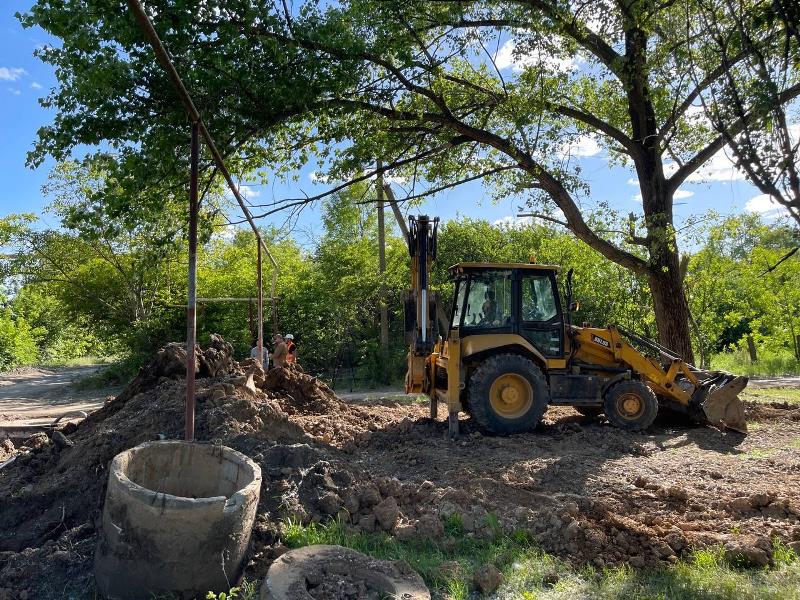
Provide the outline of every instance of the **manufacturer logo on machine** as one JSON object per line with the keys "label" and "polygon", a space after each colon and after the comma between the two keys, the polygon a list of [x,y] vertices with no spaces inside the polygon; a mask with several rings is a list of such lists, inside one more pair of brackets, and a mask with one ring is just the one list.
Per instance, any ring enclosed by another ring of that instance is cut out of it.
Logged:
{"label": "manufacturer logo on machine", "polygon": [[592,341],[607,348],[611,347],[610,346],[610,342],[596,335],[592,335]]}

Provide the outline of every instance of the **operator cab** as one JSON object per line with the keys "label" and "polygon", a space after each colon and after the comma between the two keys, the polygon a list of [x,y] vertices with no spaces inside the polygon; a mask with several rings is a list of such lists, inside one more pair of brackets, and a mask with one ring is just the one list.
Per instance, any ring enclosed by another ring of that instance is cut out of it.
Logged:
{"label": "operator cab", "polygon": [[450,322],[450,332],[457,330],[460,338],[476,335],[497,334],[513,334],[521,336],[548,358],[555,358],[564,356],[564,319],[556,281],[558,266],[518,263],[460,263],[449,268],[455,282],[454,302]]}

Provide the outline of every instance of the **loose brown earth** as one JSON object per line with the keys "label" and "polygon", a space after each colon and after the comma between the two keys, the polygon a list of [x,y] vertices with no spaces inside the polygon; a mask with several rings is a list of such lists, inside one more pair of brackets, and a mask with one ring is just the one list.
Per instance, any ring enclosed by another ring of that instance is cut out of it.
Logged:
{"label": "loose brown earth", "polygon": [[[798,547],[800,543],[800,409],[783,403],[748,405],[751,433],[747,436],[662,418],[645,434],[624,433],[599,419],[587,419],[568,408],[551,408],[536,432],[504,438],[483,436],[468,419],[462,420],[462,439],[454,444],[447,439],[447,423],[429,421],[425,404],[391,402],[354,404],[341,401],[325,385],[298,370],[278,369],[264,376],[255,363],[230,360],[230,346],[217,338],[198,360],[197,438],[218,441],[249,455],[261,464],[264,476],[259,513],[253,533],[253,553],[245,575],[261,578],[282,549],[280,523],[290,517],[304,521],[343,518],[356,531],[386,530],[401,539],[429,536],[448,544],[442,520],[457,512],[468,535],[491,535],[496,524],[506,530],[527,530],[545,549],[575,563],[653,565],[676,560],[691,549],[721,543],[744,562],[768,565],[773,537]],[[171,344],[116,398],[77,426],[63,430],[71,444],[42,435],[31,439],[13,463],[0,470],[0,598],[93,597],[91,562],[96,538],[94,523],[102,503],[108,463],[115,454],[146,440],[182,437],[185,388],[180,378],[184,348]],[[253,373],[255,388],[248,386],[246,373]]]}

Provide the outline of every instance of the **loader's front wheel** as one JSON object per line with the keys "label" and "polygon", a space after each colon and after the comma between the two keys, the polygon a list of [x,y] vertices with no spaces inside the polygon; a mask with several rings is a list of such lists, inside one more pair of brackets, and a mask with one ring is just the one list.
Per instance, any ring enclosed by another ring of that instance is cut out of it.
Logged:
{"label": "loader's front wheel", "polygon": [[658,401],[653,391],[646,385],[639,381],[623,381],[614,385],[606,392],[602,410],[611,424],[621,429],[631,431],[640,431],[651,425],[657,416],[658,410]]}
{"label": "loader's front wheel", "polygon": [[546,381],[541,371],[530,359],[514,354],[499,354],[491,357],[483,361],[470,378],[468,399],[469,411],[482,430],[492,433],[504,435],[529,431],[536,427],[549,403],[549,393]]}

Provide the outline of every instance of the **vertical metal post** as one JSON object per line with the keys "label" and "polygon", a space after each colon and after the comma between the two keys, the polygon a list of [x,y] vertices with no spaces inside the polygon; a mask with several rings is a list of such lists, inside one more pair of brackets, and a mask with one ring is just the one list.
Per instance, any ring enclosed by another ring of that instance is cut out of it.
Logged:
{"label": "vertical metal post", "polygon": [[190,177],[189,192],[189,247],[187,317],[187,340],[185,430],[185,440],[193,442],[195,427],[195,368],[196,320],[196,287],[197,253],[198,203],[198,174],[199,152],[199,121],[192,122],[191,139]]}
{"label": "vertical metal post", "polygon": [[379,260],[380,296],[379,300],[380,314],[380,344],[384,362],[387,358],[389,347],[389,330],[388,321],[387,288],[385,280],[386,263],[385,240],[385,216],[384,193],[384,186],[383,173],[379,171],[382,167],[382,161],[377,161],[378,172],[376,181],[377,201],[378,233],[378,252]]}
{"label": "vertical metal post", "polygon": [[263,364],[263,296],[262,273],[262,247],[260,242],[257,238],[256,242],[257,248],[257,325],[258,329],[257,350],[257,360]]}

